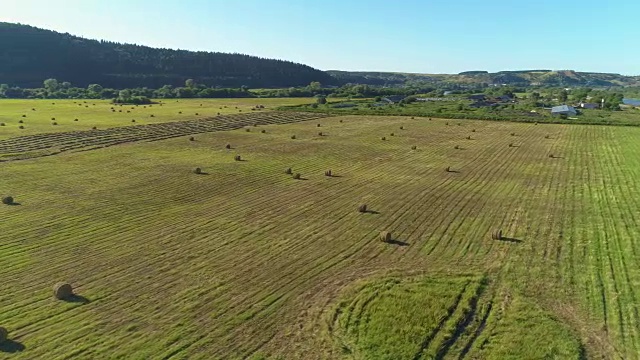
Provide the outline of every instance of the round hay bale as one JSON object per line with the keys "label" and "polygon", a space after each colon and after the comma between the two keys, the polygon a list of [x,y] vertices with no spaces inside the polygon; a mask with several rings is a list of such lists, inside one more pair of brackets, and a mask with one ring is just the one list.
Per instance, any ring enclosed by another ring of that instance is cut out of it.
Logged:
{"label": "round hay bale", "polygon": [[8,337],[8,332],[5,327],[0,327],[0,344],[2,344],[7,341]]}
{"label": "round hay bale", "polygon": [[513,136],[517,135],[513,132],[509,135]]}
{"label": "round hay bale", "polygon": [[301,174],[299,173],[297,173],[293,175],[293,179],[298,180],[302,179],[301,178]]}
{"label": "round hay bale", "polygon": [[73,290],[71,285],[67,283],[57,283],[53,288],[53,293],[55,298],[59,300],[62,300],[70,298],[73,294]]}
{"label": "round hay bale", "polygon": [[261,132],[262,133],[264,133],[262,134],[266,133],[266,130],[262,129]]}
{"label": "round hay bale", "polygon": [[195,137],[191,136],[189,139],[189,141],[195,141]]}
{"label": "round hay bale", "polygon": [[198,167],[194,169],[194,173],[197,174],[202,174],[202,169]]}
{"label": "round hay bale", "polygon": [[291,138],[292,139],[296,139],[296,135],[292,135]]}
{"label": "round hay bale", "polygon": [[341,119],[338,121],[341,123],[343,123],[343,120]]}
{"label": "round hay bale", "polygon": [[404,130],[404,126],[400,126],[400,130]]}
{"label": "round hay bale", "polygon": [[245,130],[246,132],[250,132],[251,131],[250,128],[246,128]]}
{"label": "round hay bale", "polygon": [[554,158],[554,155],[553,154],[549,154],[549,158]]}
{"label": "round hay bale", "polygon": [[394,136],[395,134],[394,133],[390,133],[390,136]]}
{"label": "round hay bale", "polygon": [[25,127],[21,125],[20,127],[19,125],[19,129],[25,129]]}
{"label": "round hay bale", "polygon": [[384,137],[381,137],[381,140],[384,141],[386,140],[386,137],[382,136]]}
{"label": "round hay bale", "polygon": [[365,204],[360,204],[358,208],[358,212],[362,213],[366,213],[367,211],[367,205]]}
{"label": "round hay bale", "polygon": [[459,145],[455,145],[454,148],[455,149],[459,149],[460,148]]}
{"label": "round hay bale", "polygon": [[513,147],[514,144],[513,143],[509,143],[508,147],[509,145],[509,147]]}
{"label": "round hay bale", "polygon": [[323,136],[323,134],[324,133],[320,132],[319,131],[318,136]]}
{"label": "round hay bale", "polygon": [[416,147],[415,145],[411,147],[412,150],[416,150],[417,149],[417,145]]}
{"label": "round hay bale", "polygon": [[225,147],[227,149],[231,149],[231,144],[226,144]]}
{"label": "round hay bale", "polygon": [[11,196],[7,196],[2,198],[2,203],[6,205],[10,205],[14,204],[14,198]]}
{"label": "round hay bale", "polygon": [[495,240],[502,240],[502,230],[497,230],[492,233],[492,239]]}
{"label": "round hay bale", "polygon": [[325,171],[325,176],[330,177],[332,176],[332,172],[329,168],[329,170]]}
{"label": "round hay bale", "polygon": [[0,126],[4,126],[7,124],[4,123],[0,123]]}
{"label": "round hay bale", "polygon": [[234,158],[235,161],[241,161],[241,157],[240,155],[236,155]]}
{"label": "round hay bale", "polygon": [[451,169],[448,165],[445,169],[446,172],[451,172]]}
{"label": "round hay bale", "polygon": [[23,120],[19,120],[20,125],[21,124],[25,122]]}
{"label": "round hay bale", "polygon": [[321,124],[317,124],[317,127],[321,127]]}
{"label": "round hay bale", "polygon": [[287,168],[285,171],[285,174],[291,175],[292,174],[292,170],[291,168]]}
{"label": "round hay bale", "polygon": [[391,233],[387,231],[382,231],[379,236],[380,241],[385,242],[390,242],[392,238]]}
{"label": "round hay bale", "polygon": [[137,121],[134,119],[132,119],[131,122],[134,123]]}
{"label": "round hay bale", "polygon": [[57,122],[53,122],[52,125],[58,125]]}

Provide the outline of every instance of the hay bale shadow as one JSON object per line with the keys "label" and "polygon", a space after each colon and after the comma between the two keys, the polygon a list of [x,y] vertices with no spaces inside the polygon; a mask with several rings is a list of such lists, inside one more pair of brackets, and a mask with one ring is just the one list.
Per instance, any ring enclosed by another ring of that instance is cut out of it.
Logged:
{"label": "hay bale shadow", "polygon": [[392,239],[386,242],[387,244],[400,246],[402,247],[409,246],[410,244],[404,241],[402,241],[398,239]]}
{"label": "hay bale shadow", "polygon": [[12,340],[9,339],[0,344],[0,353],[14,353],[24,351],[26,348],[22,343]]}
{"label": "hay bale shadow", "polygon": [[90,299],[87,298],[81,295],[76,294],[72,294],[72,295],[62,300],[69,303],[74,303],[87,304],[91,302]]}
{"label": "hay bale shadow", "polygon": [[202,172],[195,174],[198,175],[204,175],[202,176],[210,175],[210,173],[202,171]]}
{"label": "hay bale shadow", "polygon": [[376,215],[381,214],[380,212],[373,210],[367,210],[362,213],[372,214]]}
{"label": "hay bale shadow", "polygon": [[500,241],[514,243],[522,243],[523,241],[523,240],[515,238],[504,237],[504,236],[500,238],[502,239],[497,240]]}
{"label": "hay bale shadow", "polygon": [[13,202],[9,204],[5,204],[7,205],[12,206],[19,206],[23,204],[17,202]]}

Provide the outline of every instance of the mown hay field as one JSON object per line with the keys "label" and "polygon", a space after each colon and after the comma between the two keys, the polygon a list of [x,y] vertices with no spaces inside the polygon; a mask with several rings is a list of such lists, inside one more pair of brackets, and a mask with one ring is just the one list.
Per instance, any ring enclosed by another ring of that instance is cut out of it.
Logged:
{"label": "mown hay field", "polygon": [[[135,142],[94,150],[0,163],[0,195],[12,195],[19,206],[0,206],[0,263],[4,272],[0,288],[0,326],[8,329],[10,342],[0,346],[0,350],[16,359],[52,358],[203,359],[249,358],[316,359],[401,359],[637,358],[640,351],[637,287],[640,282],[639,208],[640,128],[552,125],[398,117],[343,116],[198,134],[152,142]],[[56,301],[50,289],[58,282],[69,282],[82,301]],[[392,233],[390,242],[379,241],[382,230]],[[295,181],[286,169],[302,178]],[[500,241],[491,238],[500,229]]]}
{"label": "mown hay field", "polygon": [[[236,114],[269,110],[279,106],[296,105],[313,103],[316,99],[310,98],[240,98],[236,99],[160,99],[149,105],[126,105],[112,104],[110,100],[72,99],[17,100],[7,99],[0,100],[0,139],[20,136],[55,132],[78,131],[90,130],[94,127],[101,129],[135,125],[160,123],[181,120],[190,120],[201,119],[219,115]],[[254,107],[261,105],[265,108],[258,110]]]}

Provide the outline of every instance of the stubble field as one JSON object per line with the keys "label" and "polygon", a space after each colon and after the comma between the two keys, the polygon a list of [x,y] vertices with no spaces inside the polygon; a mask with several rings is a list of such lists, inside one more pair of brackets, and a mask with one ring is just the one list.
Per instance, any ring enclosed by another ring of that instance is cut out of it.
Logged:
{"label": "stubble field", "polygon": [[[303,121],[302,115],[282,114],[279,123],[198,134],[150,142],[130,142],[91,151],[68,151],[52,156],[0,162],[0,193],[13,195],[20,206],[1,206],[0,259],[4,281],[0,285],[0,326],[8,328],[10,340],[0,350],[12,358],[166,358],[285,358],[489,359],[522,358],[637,358],[640,350],[637,287],[640,281],[637,213],[640,128],[530,124],[399,117],[328,117]],[[58,281],[69,281],[86,302],[65,302],[52,299],[51,286]],[[380,242],[379,231],[391,231],[392,242]],[[289,167],[303,178],[297,181],[283,171]],[[491,232],[502,229],[503,240],[492,240]],[[358,213],[358,205],[367,203],[370,212]],[[192,173],[199,166],[205,174]]]}

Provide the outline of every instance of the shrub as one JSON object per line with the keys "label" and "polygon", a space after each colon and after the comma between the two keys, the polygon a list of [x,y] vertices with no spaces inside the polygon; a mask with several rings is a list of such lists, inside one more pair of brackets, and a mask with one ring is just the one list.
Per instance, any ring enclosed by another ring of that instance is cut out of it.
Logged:
{"label": "shrub", "polygon": [[293,175],[293,179],[300,180],[301,178],[301,174],[299,173],[297,173]]}
{"label": "shrub", "polygon": [[98,128],[94,126],[94,127],[91,128],[94,130],[96,130]]}
{"label": "shrub", "polygon": [[447,122],[444,124],[448,126],[450,124]]}
{"label": "shrub", "polygon": [[71,285],[67,283],[57,283],[59,284],[54,285],[53,290],[54,297],[59,300],[63,300],[68,299],[73,295],[73,290]]}
{"label": "shrub", "polygon": [[287,168],[285,171],[285,174],[291,175],[292,174],[292,170],[291,168]]}
{"label": "shrub", "polygon": [[231,149],[231,144],[226,144],[225,147],[227,149]]}
{"label": "shrub", "polygon": [[391,233],[387,231],[382,231],[379,236],[380,241],[385,242],[390,242],[392,238]]}
{"label": "shrub", "polygon": [[150,116],[151,117],[153,117],[151,118],[155,117],[152,113]]}
{"label": "shrub", "polygon": [[341,123],[343,123],[343,120],[341,119],[338,121]]}
{"label": "shrub", "polygon": [[472,139],[471,136],[467,136],[467,140],[471,140]]}
{"label": "shrub", "polygon": [[241,161],[241,157],[240,155],[236,155],[234,158],[235,161]]}
{"label": "shrub", "polygon": [[325,176],[330,177],[332,176],[332,172],[329,168],[329,170],[325,171]]}
{"label": "shrub", "polygon": [[14,204],[14,198],[11,196],[7,196],[2,198],[2,203],[6,205],[10,205]]}
{"label": "shrub", "polygon": [[202,174],[202,169],[198,167],[194,169],[194,173],[197,174]]}
{"label": "shrub", "polygon": [[471,132],[476,132],[476,130],[474,129],[472,129]]}
{"label": "shrub", "polygon": [[182,114],[182,111],[179,111],[178,114]]}
{"label": "shrub", "polygon": [[549,158],[554,158],[554,155],[553,154],[549,154]]}
{"label": "shrub", "polygon": [[361,213],[366,213],[367,211],[367,205],[365,204],[361,204],[360,206],[359,204],[358,211]]}
{"label": "shrub", "polygon": [[199,116],[199,113],[195,113],[196,116]]}

